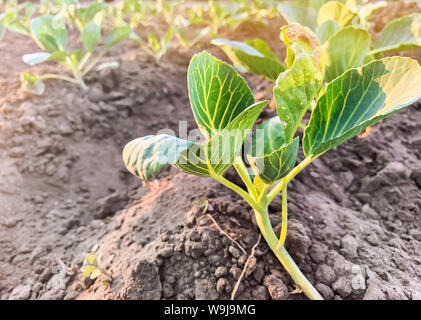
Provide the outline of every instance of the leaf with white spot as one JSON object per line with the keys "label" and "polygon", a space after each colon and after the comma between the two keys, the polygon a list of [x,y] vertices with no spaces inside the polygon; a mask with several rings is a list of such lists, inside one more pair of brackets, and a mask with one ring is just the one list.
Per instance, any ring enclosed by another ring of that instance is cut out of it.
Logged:
{"label": "leaf with white spot", "polygon": [[279,75],[273,90],[277,113],[285,127],[286,143],[291,142],[302,118],[312,102],[318,93],[323,81],[324,75],[324,64],[322,58],[322,49],[320,43],[315,35],[309,29],[296,24],[292,24],[281,28],[284,42],[288,45],[288,61],[289,69]]}

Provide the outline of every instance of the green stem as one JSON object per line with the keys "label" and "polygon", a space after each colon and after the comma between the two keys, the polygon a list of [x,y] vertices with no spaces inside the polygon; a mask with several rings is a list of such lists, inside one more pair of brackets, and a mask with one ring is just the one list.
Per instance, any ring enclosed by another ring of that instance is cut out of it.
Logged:
{"label": "green stem", "polygon": [[312,300],[323,300],[323,298],[308,280],[300,270],[284,247],[278,248],[278,239],[276,235],[273,230],[269,220],[267,208],[263,210],[255,210],[255,214],[257,223],[261,232],[267,243],[278,259],[289,274],[298,287],[302,288],[301,289],[308,298]]}
{"label": "green stem", "polygon": [[84,70],[83,69],[85,65],[89,60],[92,54],[93,53],[89,52],[85,54],[81,60],[78,65],[78,67],[80,70]]}
{"label": "green stem", "polygon": [[260,192],[260,196],[259,194],[257,201],[260,203],[265,204],[263,205],[268,205],[267,201],[267,197],[266,195],[268,188],[269,190],[270,185],[267,184],[266,183]]}
{"label": "green stem", "polygon": [[67,56],[66,58],[65,65],[69,67],[71,70],[73,74],[76,81],[75,83],[79,84],[82,88],[86,90],[88,88],[84,82],[83,80],[83,76],[81,73],[80,69],[75,65],[71,59]]}
{"label": "green stem", "polygon": [[70,82],[77,84],[79,84],[79,81],[76,79],[62,75],[54,74],[45,74],[43,75],[42,75],[38,78],[45,79],[58,79]]}
{"label": "green stem", "polygon": [[88,88],[84,82],[83,79],[72,78],[64,75],[54,74],[46,74],[42,75],[38,78],[45,79],[58,79],[70,82],[76,84],[80,85],[82,88],[86,90]]}
{"label": "green stem", "polygon": [[[287,230],[287,183],[307,165],[315,158],[308,157],[302,162],[288,175],[277,185],[269,192],[270,198],[266,195],[266,188],[259,196],[257,201],[255,196],[251,195],[240,187],[226,179],[222,175],[212,174],[212,177],[219,182],[237,193],[254,209],[257,224],[268,245],[296,284],[310,300],[323,300],[323,298],[307,279],[295,263],[285,248],[284,244]],[[280,190],[282,190],[282,227],[280,240],[276,235],[269,220],[268,209],[269,199],[273,199]],[[240,175],[244,174],[244,169],[240,163],[237,163],[238,169]],[[251,178],[243,177],[247,181]]]}
{"label": "green stem", "polygon": [[284,247],[285,242],[287,233],[287,222],[288,218],[287,207],[287,183],[284,182],[284,184],[282,190],[282,218],[281,231],[279,240],[278,244],[278,248],[280,248]]}
{"label": "green stem", "polygon": [[84,69],[81,73],[81,76],[84,77],[99,61],[107,52],[109,50],[105,49],[95,58],[94,58],[92,62],[88,65]]}
{"label": "green stem", "polygon": [[223,177],[223,176],[215,174],[216,175],[212,175],[213,178],[230,189],[234,191],[242,197],[252,208],[262,210],[263,208],[260,203],[256,202],[245,190]]}
{"label": "green stem", "polygon": [[267,197],[268,201],[268,203],[270,203],[282,189],[284,185],[285,184],[292,180],[295,176],[309,164],[319,156],[315,156],[317,157],[308,157],[306,158],[301,162],[283,179],[277,184],[273,187],[273,189],[269,192]]}
{"label": "green stem", "polygon": [[258,196],[256,194],[256,190],[248,172],[248,170],[243,161],[241,157],[237,157],[234,161],[234,167],[241,178],[245,184],[247,188],[249,193],[251,193],[254,197]]}
{"label": "green stem", "polygon": [[300,122],[299,124],[298,122],[298,127],[304,129],[307,127],[306,125]]}

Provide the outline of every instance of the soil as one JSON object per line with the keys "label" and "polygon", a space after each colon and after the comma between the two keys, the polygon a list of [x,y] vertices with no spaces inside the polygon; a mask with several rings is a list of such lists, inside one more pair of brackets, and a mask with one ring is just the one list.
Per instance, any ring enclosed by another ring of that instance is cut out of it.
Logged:
{"label": "soil", "polygon": [[[106,59],[120,61],[119,69],[88,74],[89,91],[84,91],[75,85],[48,80],[46,94],[40,97],[29,96],[20,89],[19,73],[27,69],[19,57],[36,49],[22,37],[8,33],[0,46],[3,61],[0,88],[0,299],[228,299],[259,236],[252,210],[234,193],[212,180],[188,175],[168,166],[152,183],[142,183],[126,171],[121,156],[122,147],[131,139],[169,128],[178,133],[178,121],[187,121],[189,130],[195,127],[187,96],[186,72],[189,60],[196,50],[171,49],[158,66],[135,46],[123,45],[110,52]],[[303,272],[326,299],[421,299],[421,104],[418,103],[329,152],[299,174],[289,186],[289,226],[287,248]],[[236,295],[236,299],[305,299],[262,240],[258,245]],[[263,35],[280,57],[283,50],[278,39],[278,29],[285,22],[277,19],[271,22],[269,30],[257,25],[242,25],[236,33],[236,41]],[[92,251],[101,258],[100,268],[105,272],[95,281],[82,276],[85,257]],[[256,76],[244,75],[258,100],[271,97],[271,84]],[[281,205],[279,196],[270,206],[271,222],[279,230]],[[33,73],[58,70],[53,63],[29,69]],[[220,51],[203,40],[200,50],[205,49],[226,60]],[[206,212],[199,203],[202,198],[208,199]],[[270,116],[273,111],[267,110],[261,117]],[[408,55],[418,56],[416,49]],[[231,240],[220,229],[230,234]]]}

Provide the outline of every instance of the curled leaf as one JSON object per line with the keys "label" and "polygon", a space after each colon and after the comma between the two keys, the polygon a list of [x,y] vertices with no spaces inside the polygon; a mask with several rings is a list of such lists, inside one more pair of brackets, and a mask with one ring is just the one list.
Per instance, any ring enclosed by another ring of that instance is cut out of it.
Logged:
{"label": "curled leaf", "polygon": [[32,94],[37,95],[39,96],[43,94],[45,90],[45,85],[41,78],[35,76],[31,76],[31,75],[25,72],[22,72],[20,76],[22,85],[22,89]]}
{"label": "curled leaf", "polygon": [[286,143],[291,142],[302,118],[319,91],[324,77],[324,63],[322,57],[322,51],[320,43],[315,35],[309,29],[296,24],[292,24],[282,28],[283,39],[288,46],[288,61],[289,69],[279,75],[273,90],[277,113],[285,128]]}
{"label": "curled leaf", "polygon": [[163,135],[151,136],[147,136],[133,140],[126,145],[123,151],[123,157],[127,170],[133,174],[144,180],[152,180],[165,164],[175,164],[179,160],[180,154],[189,149],[194,143],[189,141],[183,140],[176,137],[162,134]]}

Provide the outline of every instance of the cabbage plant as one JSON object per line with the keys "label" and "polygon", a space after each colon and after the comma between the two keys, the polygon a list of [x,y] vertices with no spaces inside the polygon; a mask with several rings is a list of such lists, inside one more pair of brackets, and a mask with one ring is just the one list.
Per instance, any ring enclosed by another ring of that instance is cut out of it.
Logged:
{"label": "cabbage plant", "polygon": [[79,85],[83,88],[87,88],[83,79],[85,75],[95,67],[100,60],[109,50],[112,47],[121,41],[129,37],[131,33],[131,29],[129,25],[122,25],[114,27],[106,36],[101,50],[96,50],[102,37],[102,22],[93,20],[85,25],[80,33],[80,37],[83,47],[80,49],[69,51],[67,46],[68,42],[68,31],[65,23],[59,19],[59,16],[45,15],[32,19],[30,25],[30,35],[32,38],[43,51],[24,55],[23,61],[32,66],[44,62],[53,61],[64,66],[72,73],[71,77],[61,74],[46,74],[35,76],[24,73],[21,76],[23,88],[35,94],[42,94],[45,88],[41,81],[45,79],[59,79],[71,82]]}
{"label": "cabbage plant", "polygon": [[[273,91],[278,116],[261,123],[252,135],[250,148],[246,148],[246,139],[263,109],[268,105],[268,101],[256,102],[245,80],[229,65],[204,52],[194,56],[190,63],[187,77],[190,103],[197,125],[206,139],[206,143],[199,143],[164,134],[144,136],[129,142],[123,150],[123,158],[128,171],[146,181],[153,179],[164,165],[172,165],[189,174],[212,178],[241,196],[254,211],[258,227],[270,248],[299,288],[311,299],[322,299],[322,297],[302,273],[285,248],[288,221],[287,204],[287,185],[293,178],[316,159],[386,117],[403,109],[421,97],[421,66],[413,59],[401,57],[391,57],[375,60],[358,68],[352,68],[328,84],[322,91],[325,72],[320,41],[310,30],[297,24],[291,24],[281,29],[287,46],[287,66],[276,79]],[[274,231],[269,219],[268,206],[280,192],[282,196],[282,223],[279,237]],[[228,180],[224,175],[232,165],[244,183],[245,188]],[[312,112],[302,138],[296,134],[305,112]],[[296,165],[300,145],[305,158]],[[242,147],[248,150],[242,157]]]}

